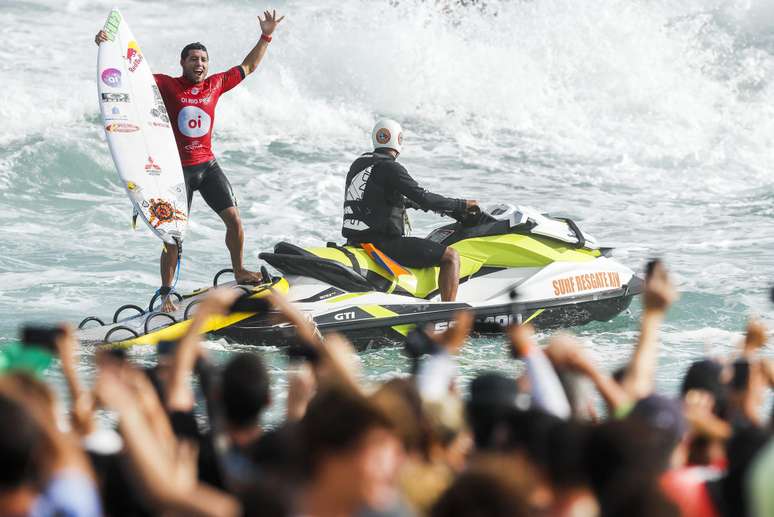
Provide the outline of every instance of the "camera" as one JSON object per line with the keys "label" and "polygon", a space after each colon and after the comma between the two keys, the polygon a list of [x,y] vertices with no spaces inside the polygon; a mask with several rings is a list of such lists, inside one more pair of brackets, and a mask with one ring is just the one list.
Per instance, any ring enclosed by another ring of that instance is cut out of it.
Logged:
{"label": "camera", "polygon": [[245,294],[236,299],[229,309],[228,313],[242,312],[264,313],[269,311],[271,307],[270,302],[265,298],[253,298],[253,293],[245,293]]}
{"label": "camera", "polygon": [[440,350],[440,346],[428,335],[424,329],[417,327],[409,332],[406,338],[404,347],[406,352],[409,357],[415,360],[418,359],[424,355],[432,355],[438,353]]}
{"label": "camera", "polygon": [[56,352],[56,341],[63,333],[63,328],[56,326],[26,325],[22,328],[21,341],[28,346],[36,346],[47,350],[51,352]]}
{"label": "camera", "polygon": [[160,356],[166,356],[173,355],[177,349],[179,345],[179,341],[175,340],[160,340],[157,344],[157,354]]}
{"label": "camera", "polygon": [[286,354],[290,362],[302,362],[306,361],[313,365],[319,364],[320,356],[318,350],[307,344],[295,342],[286,348]]}

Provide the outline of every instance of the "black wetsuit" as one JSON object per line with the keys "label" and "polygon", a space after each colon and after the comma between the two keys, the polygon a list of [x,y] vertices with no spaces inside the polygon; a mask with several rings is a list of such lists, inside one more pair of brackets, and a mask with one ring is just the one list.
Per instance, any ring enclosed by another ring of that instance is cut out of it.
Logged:
{"label": "black wetsuit", "polygon": [[422,209],[443,213],[462,213],[466,207],[466,200],[449,198],[425,191],[391,155],[375,151],[361,156],[352,164],[346,179],[344,210],[344,219],[342,234],[349,244],[372,243],[390,257],[407,267],[428,267],[438,265],[447,247],[425,239],[404,237],[406,198]]}
{"label": "black wetsuit", "polygon": [[237,205],[236,198],[233,192],[231,185],[216,160],[213,159],[204,163],[183,167],[184,178],[187,190],[188,210],[190,211],[194,191],[198,190],[207,204],[214,211],[219,214],[224,210]]}

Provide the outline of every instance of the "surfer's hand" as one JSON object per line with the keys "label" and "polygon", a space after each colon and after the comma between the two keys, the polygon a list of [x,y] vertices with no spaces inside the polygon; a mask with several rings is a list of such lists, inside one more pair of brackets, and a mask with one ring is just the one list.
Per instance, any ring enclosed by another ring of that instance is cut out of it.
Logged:
{"label": "surfer's hand", "polygon": [[265,19],[261,19],[260,15],[258,18],[262,33],[268,36],[272,34],[276,28],[279,23],[283,20],[285,16],[277,17],[275,9],[271,12],[267,11],[264,11],[264,15]]}
{"label": "surfer's hand", "polygon": [[109,39],[107,34],[104,30],[100,30],[95,36],[95,44],[99,45],[102,42],[108,41]]}
{"label": "surfer's hand", "polygon": [[646,311],[657,312],[664,312],[678,299],[679,295],[670,278],[664,265],[659,260],[653,263],[652,270],[645,282],[645,287],[643,295],[643,300]]}

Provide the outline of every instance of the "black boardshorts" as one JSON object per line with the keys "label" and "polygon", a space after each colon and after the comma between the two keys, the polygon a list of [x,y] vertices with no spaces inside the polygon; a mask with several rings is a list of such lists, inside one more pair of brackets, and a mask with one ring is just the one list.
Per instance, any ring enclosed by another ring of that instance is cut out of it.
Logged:
{"label": "black boardshorts", "polygon": [[447,247],[438,243],[425,239],[413,237],[396,237],[398,238],[380,239],[376,239],[370,242],[381,251],[404,267],[419,268],[438,266]]}
{"label": "black boardshorts", "polygon": [[215,159],[204,163],[183,167],[184,178],[187,190],[188,210],[190,211],[194,191],[198,190],[209,207],[218,214],[224,210],[237,205],[230,183]]}

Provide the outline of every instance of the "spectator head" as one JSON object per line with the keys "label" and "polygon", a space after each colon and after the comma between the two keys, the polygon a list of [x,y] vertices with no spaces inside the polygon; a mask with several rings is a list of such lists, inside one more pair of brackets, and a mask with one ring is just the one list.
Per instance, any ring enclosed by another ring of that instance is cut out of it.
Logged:
{"label": "spectator head", "polygon": [[430,513],[431,517],[477,517],[481,516],[496,517],[517,517],[531,515],[525,497],[528,489],[523,482],[514,476],[513,469],[509,467],[496,469],[491,466],[479,466],[460,475],[436,503]]}
{"label": "spectator head", "polygon": [[0,468],[0,492],[5,492],[31,485],[35,482],[35,452],[42,439],[42,434],[38,425],[31,414],[20,403],[4,394],[0,394],[0,458],[2,458],[2,468]]}
{"label": "spectator head", "polygon": [[722,418],[726,417],[727,401],[727,397],[728,393],[726,384],[723,380],[723,368],[721,364],[716,361],[709,359],[702,359],[691,364],[684,377],[681,388],[681,396],[685,396],[690,390],[700,390],[708,392],[713,396],[715,402],[713,412],[718,416]]}
{"label": "spectator head", "polygon": [[54,421],[57,419],[57,411],[55,395],[49,386],[43,381],[30,372],[20,371],[16,371],[4,376],[4,381],[8,383],[16,393],[22,394],[27,401],[33,404],[42,411]]}
{"label": "spectator head", "polygon": [[393,379],[381,385],[371,398],[371,402],[383,412],[392,422],[394,430],[400,438],[407,453],[418,453],[425,459],[429,459],[430,435],[430,425],[423,410],[422,401],[418,391],[414,383],[407,379]]}
{"label": "spectator head", "polygon": [[584,451],[593,426],[577,421],[564,421],[558,420],[547,429],[546,436],[547,460],[547,470],[550,478],[555,488],[575,488],[589,485],[584,461]]}
{"label": "spectator head", "polygon": [[651,432],[648,443],[652,448],[654,454],[660,456],[661,469],[668,469],[672,453],[676,447],[681,441],[687,429],[681,406],[677,401],[663,396],[654,394],[642,399],[637,402],[628,417],[642,424]]}
{"label": "spectator head", "polygon": [[588,437],[584,451],[584,460],[590,484],[602,508],[602,514],[612,515],[618,506],[634,496],[640,491],[656,485],[656,481],[661,472],[661,459],[653,454],[650,437],[652,432],[633,419],[620,421],[610,421],[593,427]]}
{"label": "spectator head", "polygon": [[488,372],[480,375],[473,380],[470,386],[470,396],[466,411],[469,424],[473,433],[476,448],[480,450],[490,449],[495,446],[495,432],[517,404],[518,389],[515,380],[495,372]]}
{"label": "spectator head", "polygon": [[269,404],[270,400],[269,387],[270,383],[268,373],[263,363],[258,355],[249,353],[241,353],[234,356],[226,365],[222,373],[221,392],[224,413],[229,426],[236,428],[254,427],[258,425],[261,413]]}
{"label": "spectator head", "polygon": [[382,509],[394,502],[397,475],[403,454],[401,443],[389,418],[369,400],[357,394],[335,389],[329,389],[319,393],[311,402],[300,424],[305,471],[309,479],[311,490],[319,489],[332,499],[354,511],[361,506]]}

